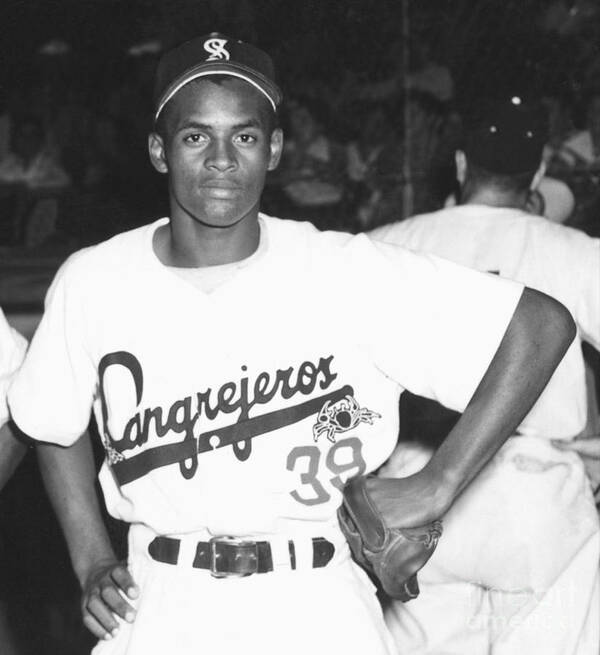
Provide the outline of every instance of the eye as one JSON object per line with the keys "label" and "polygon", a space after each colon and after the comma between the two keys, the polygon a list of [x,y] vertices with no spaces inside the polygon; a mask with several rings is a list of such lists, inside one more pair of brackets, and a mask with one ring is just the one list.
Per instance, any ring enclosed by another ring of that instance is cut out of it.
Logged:
{"label": "eye", "polygon": [[206,140],[205,136],[199,133],[193,133],[185,136],[184,138],[184,142],[190,144],[194,145],[201,144]]}
{"label": "eye", "polygon": [[236,142],[240,143],[244,145],[250,145],[256,143],[257,139],[257,137],[251,134],[245,133],[241,134],[240,134],[235,137]]}

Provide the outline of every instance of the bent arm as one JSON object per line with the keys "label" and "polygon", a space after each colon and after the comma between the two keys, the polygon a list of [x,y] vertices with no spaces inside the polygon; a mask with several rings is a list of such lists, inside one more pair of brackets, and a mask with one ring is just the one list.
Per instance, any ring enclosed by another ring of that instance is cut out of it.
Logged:
{"label": "bent arm", "polygon": [[13,431],[9,422],[0,427],[0,491],[4,487],[27,452],[27,448],[26,444],[17,439]]}
{"label": "bent arm", "polygon": [[373,494],[387,519],[400,526],[420,525],[443,515],[519,425],[543,390],[575,336],[576,326],[568,310],[556,300],[535,290],[525,288],[502,341],[485,374],[460,419],[422,471],[409,477],[398,480],[380,480],[381,484],[373,488]]}

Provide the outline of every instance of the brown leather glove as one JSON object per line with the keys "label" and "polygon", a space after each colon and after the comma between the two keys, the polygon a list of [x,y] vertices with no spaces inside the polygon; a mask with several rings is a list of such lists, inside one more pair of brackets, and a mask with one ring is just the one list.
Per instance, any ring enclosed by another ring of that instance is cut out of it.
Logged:
{"label": "brown leather glove", "polygon": [[388,526],[368,493],[366,485],[367,476],[359,476],[351,479],[344,488],[342,505],[338,511],[338,518],[342,529],[347,539],[355,561],[379,578],[385,592],[392,598],[405,602],[417,596],[419,592],[416,574],[430,558],[442,533],[442,523],[438,520],[421,527],[411,528],[398,528]]}

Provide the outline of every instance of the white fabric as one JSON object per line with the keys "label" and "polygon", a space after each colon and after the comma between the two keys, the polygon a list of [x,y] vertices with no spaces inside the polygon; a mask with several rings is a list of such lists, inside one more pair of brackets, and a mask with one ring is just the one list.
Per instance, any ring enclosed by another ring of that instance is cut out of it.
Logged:
{"label": "white fabric", "polygon": [[[597,655],[600,651],[600,615],[598,569],[600,551],[598,517],[583,465],[577,454],[557,450],[549,439],[570,440],[583,430],[586,419],[585,369],[581,352],[581,339],[600,347],[600,241],[575,230],[520,211],[465,204],[377,229],[370,236],[446,257],[481,270],[494,271],[556,297],[570,309],[578,325],[578,336],[535,406],[511,439],[444,517],[444,533],[435,554],[420,575],[421,596],[407,604],[390,603],[385,618],[401,655],[474,655],[487,652],[496,655]],[[418,470],[430,456],[409,444],[400,444],[380,474],[384,476],[406,476]]]}
{"label": "white fabric", "polygon": [[[104,463],[99,477],[111,515],[159,534],[270,536],[298,539],[298,553],[312,536],[325,536],[339,544],[342,540],[336,516],[343,484],[350,476],[374,470],[387,459],[397,440],[399,395],[404,388],[436,398],[459,410],[464,408],[494,355],[520,297],[523,286],[392,246],[376,245],[364,236],[319,232],[310,225],[261,216],[261,238],[266,251],[207,295],[159,263],[152,246],[154,232],[167,218],[71,256],[59,272],[48,293],[45,312],[25,362],[10,391],[9,402],[16,423],[31,437],[71,444],[86,427],[92,404],[110,461]],[[289,573],[291,582],[278,582],[279,573],[221,585],[202,572],[188,586],[189,568],[152,564],[142,602],[152,609],[112,643],[98,646],[98,653],[158,653],[181,627],[180,655],[210,646],[217,652],[259,652],[248,645],[265,640],[261,653],[313,652],[327,642],[334,651],[355,654],[386,652],[382,618],[372,589],[355,566],[341,558],[321,572]],[[118,462],[166,445],[208,439],[213,449],[181,463],[198,469],[184,476],[178,463],[156,468],[129,482],[117,485]],[[264,423],[262,433],[250,440],[249,457],[238,456],[231,445],[216,449],[219,429],[232,426],[247,435],[257,421]],[[183,629],[174,615],[187,606],[195,619]],[[295,629],[291,644],[282,649],[278,634]],[[108,361],[103,380],[99,381],[99,366]],[[198,642],[188,642],[189,631],[198,633]],[[232,611],[240,618],[240,627],[231,621]],[[240,593],[237,601],[224,588]],[[231,641],[221,633],[234,630]]]}
{"label": "white fabric", "polygon": [[535,406],[519,428],[519,433],[546,438],[572,438],[583,430],[587,416],[585,370],[581,347],[582,339],[600,350],[600,239],[594,239],[578,230],[551,223],[543,218],[512,209],[497,208],[481,205],[460,205],[378,228],[369,234],[372,238],[435,254],[466,266],[497,273],[503,277],[515,280],[555,297],[570,310],[578,326],[578,335]]}
{"label": "white fabric", "polygon": [[[575,453],[559,451],[546,440],[530,437],[512,437],[444,517],[442,537],[431,559],[419,575],[420,596],[408,603],[390,602],[385,613],[386,623],[394,638],[398,655],[478,655],[484,653],[499,655],[595,655],[600,651],[600,595],[599,576],[600,538],[596,509],[581,460]],[[430,456],[424,452],[416,452],[413,444],[402,444],[381,471],[382,477],[403,477],[418,470]]]}
{"label": "white fabric", "polygon": [[20,366],[25,355],[27,344],[26,340],[15,330],[9,325],[1,309],[0,310],[0,428],[8,420],[9,416],[6,398],[8,388],[11,380],[14,374]]}

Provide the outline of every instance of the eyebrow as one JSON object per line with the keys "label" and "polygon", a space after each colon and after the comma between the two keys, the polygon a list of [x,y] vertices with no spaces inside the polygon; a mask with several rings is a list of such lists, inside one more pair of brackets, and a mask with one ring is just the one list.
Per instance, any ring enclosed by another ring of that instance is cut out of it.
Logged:
{"label": "eyebrow", "polygon": [[[177,131],[193,128],[208,131],[213,131],[214,126],[190,119],[185,121],[181,125],[177,127]],[[251,128],[263,129],[264,127],[261,121],[253,118],[246,121],[234,125],[228,128],[234,131]]]}

